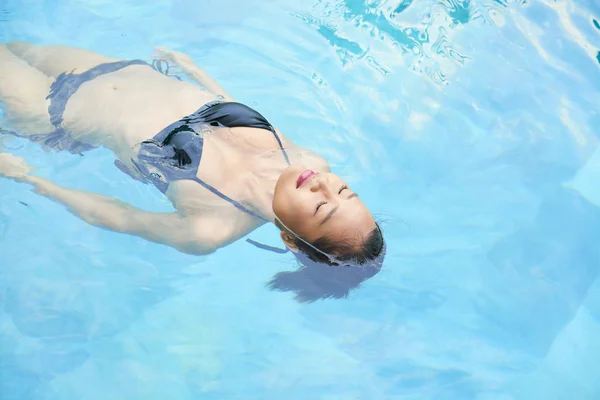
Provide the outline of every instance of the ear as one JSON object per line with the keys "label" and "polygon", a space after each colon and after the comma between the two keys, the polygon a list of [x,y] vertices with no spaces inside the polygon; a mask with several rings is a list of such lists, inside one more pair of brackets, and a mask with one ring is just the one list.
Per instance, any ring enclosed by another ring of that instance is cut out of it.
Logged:
{"label": "ear", "polygon": [[293,238],[289,233],[284,230],[280,231],[280,235],[285,245],[293,252],[297,252],[298,248]]}

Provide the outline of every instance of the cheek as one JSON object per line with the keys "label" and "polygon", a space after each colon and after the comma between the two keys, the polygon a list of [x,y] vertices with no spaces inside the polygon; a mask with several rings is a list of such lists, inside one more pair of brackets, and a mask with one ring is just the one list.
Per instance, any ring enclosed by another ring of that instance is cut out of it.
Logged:
{"label": "cheek", "polygon": [[311,217],[312,217],[312,209],[307,199],[303,198],[302,193],[286,191],[284,192],[277,192],[273,202],[273,208],[275,213],[280,220],[290,228],[293,229],[301,225]]}
{"label": "cheek", "polygon": [[306,202],[303,202],[298,199],[294,199],[294,201],[290,202],[291,210],[290,210],[293,215],[291,218],[295,220],[295,222],[301,224],[305,222],[311,215],[310,213],[310,209],[306,206]]}
{"label": "cheek", "polygon": [[273,210],[278,218],[279,218],[285,223],[295,216],[294,210],[296,209],[295,200],[293,195],[285,185],[278,185],[275,191],[273,201]]}

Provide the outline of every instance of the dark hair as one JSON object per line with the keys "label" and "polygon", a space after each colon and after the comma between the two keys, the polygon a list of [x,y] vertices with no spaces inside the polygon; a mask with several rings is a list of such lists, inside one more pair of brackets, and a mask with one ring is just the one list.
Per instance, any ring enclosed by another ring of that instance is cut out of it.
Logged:
{"label": "dark hair", "polygon": [[[385,250],[383,236],[378,225],[375,229],[369,233],[361,245],[357,246],[348,241],[341,243],[332,241],[324,237],[320,238],[309,245],[301,239],[295,238],[299,251],[295,254],[301,265],[298,270],[278,272],[266,285],[272,290],[287,292],[294,292],[296,300],[303,303],[332,298],[339,299],[347,297],[352,289],[359,287],[361,283],[377,274],[381,269]],[[344,263],[344,267],[334,266],[340,265],[326,255],[331,254],[338,261],[353,261],[348,264]]]}
{"label": "dark hair", "polygon": [[378,258],[382,251],[384,246],[384,240],[379,225],[376,224],[376,228],[371,231],[360,245],[347,240],[340,242],[335,242],[325,236],[319,238],[312,243],[308,244],[303,240],[294,236],[295,243],[299,250],[307,256],[312,261],[329,265],[338,265],[328,255],[332,256],[339,261],[351,261],[359,265],[362,265]]}

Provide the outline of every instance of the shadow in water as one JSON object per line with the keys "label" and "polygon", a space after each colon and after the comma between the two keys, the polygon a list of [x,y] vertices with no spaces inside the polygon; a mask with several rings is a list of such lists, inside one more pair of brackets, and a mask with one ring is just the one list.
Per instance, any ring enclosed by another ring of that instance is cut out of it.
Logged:
{"label": "shadow in water", "polygon": [[313,262],[304,257],[298,256],[302,264],[296,271],[285,271],[277,273],[266,285],[272,290],[295,293],[295,299],[302,303],[308,303],[326,299],[339,299],[346,298],[352,290],[357,288],[365,281],[379,273],[381,269],[381,262],[366,266],[355,266],[335,267]]}

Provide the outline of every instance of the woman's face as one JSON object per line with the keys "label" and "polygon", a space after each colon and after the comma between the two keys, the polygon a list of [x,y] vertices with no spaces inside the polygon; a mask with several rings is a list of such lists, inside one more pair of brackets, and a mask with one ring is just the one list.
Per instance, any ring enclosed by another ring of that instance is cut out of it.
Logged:
{"label": "woman's face", "polygon": [[364,239],[376,226],[375,222],[371,214],[355,192],[337,175],[330,173],[315,173],[304,166],[293,164],[284,171],[276,184],[273,202],[273,210],[282,223],[305,240],[311,243],[324,235],[334,241],[348,240],[359,245]]}

